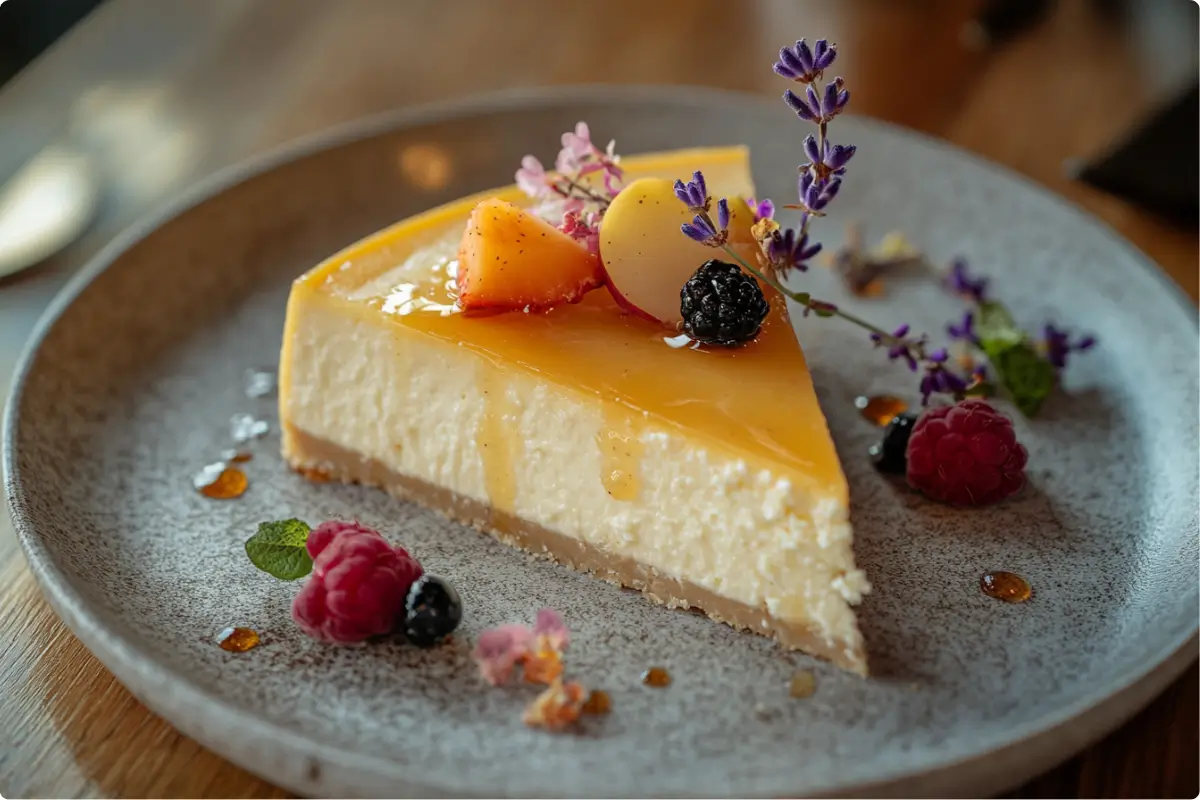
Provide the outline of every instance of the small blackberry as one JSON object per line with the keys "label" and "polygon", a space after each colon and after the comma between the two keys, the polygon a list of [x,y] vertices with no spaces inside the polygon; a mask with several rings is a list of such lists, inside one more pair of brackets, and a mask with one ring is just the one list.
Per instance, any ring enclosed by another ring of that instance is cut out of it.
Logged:
{"label": "small blackberry", "polygon": [[725,346],[734,346],[751,340],[757,335],[770,308],[757,281],[734,264],[711,259],[700,267],[681,289],[681,310],[684,332],[697,341]]}
{"label": "small blackberry", "polygon": [[917,414],[901,413],[894,417],[887,425],[881,441],[870,447],[869,452],[873,463],[879,471],[887,473],[904,474],[907,466],[906,450],[912,430],[917,420]]}

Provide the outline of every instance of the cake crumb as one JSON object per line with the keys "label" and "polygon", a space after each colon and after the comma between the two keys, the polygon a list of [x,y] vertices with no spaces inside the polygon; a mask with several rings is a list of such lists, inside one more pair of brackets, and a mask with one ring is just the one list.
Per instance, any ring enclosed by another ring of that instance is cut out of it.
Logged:
{"label": "cake crumb", "polygon": [[816,685],[815,677],[814,673],[808,670],[801,670],[794,674],[790,683],[789,693],[791,697],[801,699],[810,697],[815,693]]}
{"label": "cake crumb", "polygon": [[560,678],[556,678],[551,685],[536,698],[525,711],[523,720],[529,727],[541,727],[551,731],[559,731],[576,722],[582,714],[583,706],[588,694],[580,683],[570,682],[564,684]]}

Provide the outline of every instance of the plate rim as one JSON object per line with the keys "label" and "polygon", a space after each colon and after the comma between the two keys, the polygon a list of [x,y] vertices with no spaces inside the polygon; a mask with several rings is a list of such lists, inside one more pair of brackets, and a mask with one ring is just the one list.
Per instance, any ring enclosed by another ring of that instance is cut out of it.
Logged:
{"label": "plate rim", "polygon": [[[709,107],[739,105],[764,109],[768,100],[759,94],[695,86],[622,86],[590,85],[515,88],[390,110],[352,120],[296,138],[218,170],[181,191],[160,208],[137,219],[92,256],[57,293],[37,321],[19,356],[0,422],[0,464],[8,506],[21,548],[42,593],[66,625],[128,690],[178,730],[267,781],[304,794],[322,786],[312,775],[367,774],[376,776],[376,786],[389,772],[388,789],[430,796],[445,795],[447,788],[424,784],[401,775],[403,768],[382,770],[389,762],[344,748],[331,748],[301,733],[246,712],[217,695],[191,684],[182,672],[159,663],[147,650],[114,633],[92,612],[41,541],[21,491],[14,439],[20,423],[19,402],[47,335],[78,297],[128,250],[173,219],[247,181],[297,161],[358,142],[423,125],[454,121],[500,110],[541,109],[578,101],[660,103]],[[1000,792],[1036,773],[1015,764],[1046,769],[1102,737],[1149,703],[1195,659],[1200,637],[1200,617],[1196,625],[1164,643],[1138,668],[1112,679],[1072,703],[1048,711],[1012,733],[998,733],[985,740],[974,754],[916,768],[883,769],[854,782],[816,790],[815,794],[894,793],[962,784],[964,771]],[[1080,205],[1012,169],[932,135],[872,117],[854,115],[856,123],[953,153],[990,173],[1036,193],[1087,223],[1130,259],[1140,264],[1200,330],[1200,314],[1184,291],[1144,252]],[[205,732],[232,724],[265,745],[266,762],[282,767],[290,759],[310,766],[271,774],[261,773],[246,751]],[[1044,746],[1089,715],[1100,723],[1065,747]]]}

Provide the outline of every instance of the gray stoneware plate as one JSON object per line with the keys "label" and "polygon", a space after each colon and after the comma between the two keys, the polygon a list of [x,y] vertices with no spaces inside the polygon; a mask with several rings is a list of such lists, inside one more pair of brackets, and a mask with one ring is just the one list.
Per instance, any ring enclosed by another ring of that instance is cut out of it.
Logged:
{"label": "gray stoneware plate", "polygon": [[[688,145],[748,143],[763,194],[788,197],[801,150],[799,130],[781,104],[710,92],[573,90],[519,94],[427,109],[362,123],[218,177],[109,247],[54,303],[26,356],[6,414],[6,487],[32,569],[65,622],[136,695],[184,732],[270,781],[309,794],[641,795],[974,794],[1003,790],[1069,755],[1135,712],[1195,657],[1197,618],[1197,331],[1195,310],[1133,249],[1094,221],[1011,174],[937,142],[865,119],[838,120],[836,137],[860,146],[835,216],[818,230],[834,246],[845,220],[863,220],[870,235],[902,229],[938,262],[965,253],[1030,325],[1047,317],[1097,333],[1102,345],[1070,369],[1067,389],[1037,420],[1017,423],[1031,453],[1032,485],[1018,500],[986,511],[958,511],[925,502],[873,472],[864,454],[878,434],[853,409],[857,393],[908,389],[911,378],[841,324],[807,319],[798,324],[852,487],[858,558],[876,587],[859,611],[875,675],[862,680],[693,614],[664,610],[638,596],[523,555],[373,490],[310,483],[283,468],[275,432],[253,443],[249,493],[237,501],[210,501],[191,489],[191,475],[229,446],[230,415],[245,411],[274,419],[273,399],[246,397],[242,372],[276,364],[289,281],[325,256],[392,221],[466,193],[507,182],[525,151],[552,159],[560,132],[582,118],[627,154]],[[354,516],[390,532],[461,589],[468,615],[453,644],[427,652],[394,642],[341,650],[306,641],[288,620],[293,586],[254,571],[241,546],[258,521],[293,515],[313,521]],[[468,658],[470,642],[486,626],[523,619],[546,604],[562,610],[575,634],[568,665],[578,678],[612,692],[615,711],[566,736],[528,730],[519,719],[531,688],[485,689]],[[906,321],[936,332],[958,309],[926,276],[894,281],[888,299],[851,304],[890,324]],[[1035,586],[1031,602],[1011,606],[981,595],[978,576],[987,569],[1016,570]],[[258,628],[265,644],[241,655],[216,648],[213,635],[231,623]],[[815,668],[819,689],[806,701],[786,696],[795,669]],[[639,685],[638,674],[654,663],[668,666],[675,683],[659,691]],[[405,167],[433,156],[445,171]],[[811,279],[838,297],[821,269]]]}

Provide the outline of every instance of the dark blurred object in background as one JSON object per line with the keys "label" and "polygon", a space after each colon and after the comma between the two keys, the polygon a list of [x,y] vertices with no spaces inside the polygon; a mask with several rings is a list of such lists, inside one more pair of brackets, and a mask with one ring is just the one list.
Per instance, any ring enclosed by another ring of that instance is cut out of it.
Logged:
{"label": "dark blurred object in background", "polygon": [[1165,106],[1109,153],[1083,167],[1077,176],[1080,180],[1142,206],[1179,224],[1196,227],[1200,213],[1200,154],[1196,146],[1200,138],[1200,87],[1194,86]]}
{"label": "dark blurred object in background", "polygon": [[105,0],[9,0],[0,5],[0,86],[2,86],[70,28],[101,4]]}

